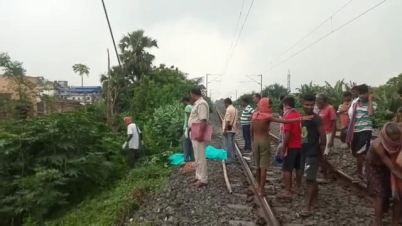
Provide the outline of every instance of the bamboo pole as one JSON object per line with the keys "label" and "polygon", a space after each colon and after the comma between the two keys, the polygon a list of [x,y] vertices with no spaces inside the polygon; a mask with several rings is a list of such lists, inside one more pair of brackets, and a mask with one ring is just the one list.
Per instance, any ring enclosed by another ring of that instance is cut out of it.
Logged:
{"label": "bamboo pole", "polygon": [[225,181],[227,188],[229,192],[229,194],[232,194],[233,193],[232,190],[229,180],[228,175],[227,177],[227,172],[226,165],[224,160],[222,160],[222,164],[224,176]]}

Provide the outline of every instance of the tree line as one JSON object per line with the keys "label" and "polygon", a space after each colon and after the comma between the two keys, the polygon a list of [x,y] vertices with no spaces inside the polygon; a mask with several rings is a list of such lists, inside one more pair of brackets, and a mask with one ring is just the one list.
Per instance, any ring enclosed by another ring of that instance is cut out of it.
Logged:
{"label": "tree line", "polygon": [[[148,52],[151,48],[159,48],[156,39],[146,36],[142,29],[123,36],[119,43],[119,55],[122,65],[110,66],[108,71],[99,76],[103,88],[102,101],[93,105],[72,113],[56,113],[46,117],[36,118],[28,114],[23,117],[17,117],[0,123],[0,225],[41,225],[49,219],[59,214],[68,208],[72,208],[90,194],[113,185],[116,180],[127,174],[128,168],[125,163],[125,153],[121,153],[121,144],[126,138],[123,117],[131,116],[144,133],[144,147],[148,162],[164,163],[169,154],[181,149],[182,123],[182,109],[181,100],[183,96],[188,96],[191,88],[200,85],[202,79],[189,79],[187,75],[174,66],[154,65],[155,56]],[[27,78],[22,62],[12,60],[8,53],[1,53],[0,58],[0,67],[4,69],[3,75],[17,82],[20,94],[16,102],[23,102],[28,106],[32,101],[27,92],[32,92],[26,84]],[[73,71],[82,76],[89,76],[89,66],[82,64],[72,65]]]}
{"label": "tree line", "polygon": [[[306,84],[302,84],[300,87],[296,88],[296,92],[290,94],[289,90],[282,85],[277,83],[266,86],[262,91],[262,96],[271,98],[273,101],[273,108],[276,109],[279,105],[279,97],[282,95],[294,95],[298,101],[297,106],[300,109],[300,101],[302,96],[306,94],[314,94],[323,93],[327,95],[329,99],[329,103],[337,109],[339,105],[343,102],[343,93],[346,91],[350,91],[353,86],[360,85],[351,81],[347,82],[343,79],[337,81],[333,85],[326,81],[324,85],[314,84],[312,81]],[[402,102],[399,94],[402,93],[402,73],[391,78],[383,85],[370,87],[370,89],[378,106],[378,111],[376,115],[376,125],[380,126],[394,117],[399,107],[402,107]],[[252,103],[252,97],[255,91],[241,95],[236,102],[238,105],[243,98],[248,99]]]}

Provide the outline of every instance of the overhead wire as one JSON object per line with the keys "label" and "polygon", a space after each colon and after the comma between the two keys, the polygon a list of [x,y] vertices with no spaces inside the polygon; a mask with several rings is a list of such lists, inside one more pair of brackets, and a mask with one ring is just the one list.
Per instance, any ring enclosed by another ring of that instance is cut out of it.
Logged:
{"label": "overhead wire", "polygon": [[237,30],[239,26],[240,21],[243,11],[245,0],[243,0],[241,8],[237,21],[234,33],[232,39],[231,44],[229,49],[228,54],[225,65],[225,67],[228,62],[232,48],[234,43],[235,37],[237,33]]}
{"label": "overhead wire", "polygon": [[307,34],[301,38],[301,39],[296,42],[291,46],[279,55],[277,58],[280,58],[290,50],[292,49],[301,42],[312,34],[320,28],[329,21],[333,19],[333,17],[337,15],[340,12],[354,0],[349,0],[348,2],[341,7],[334,13],[326,19],[316,27],[313,29]]}
{"label": "overhead wire", "polygon": [[250,5],[246,15],[239,33],[237,37],[236,41],[234,45],[231,53],[229,57],[228,63],[226,65],[224,70],[222,74],[223,75],[225,74],[228,67],[230,63],[233,56],[234,50],[235,52],[236,47],[241,35],[248,18],[248,17],[253,6],[254,0],[252,0],[251,4]]}
{"label": "overhead wire", "polygon": [[[224,67],[222,74],[222,79],[220,80],[222,81],[224,76],[226,72],[228,67],[229,67],[232,57],[236,48],[237,44],[239,40],[245,25],[248,19],[248,17],[253,6],[254,0],[252,0],[252,1],[249,7],[246,15],[240,30],[235,43],[233,47],[231,53],[229,50],[229,56],[227,62]],[[219,86],[219,90],[221,86],[221,82],[220,81]]]}
{"label": "overhead wire", "polygon": [[329,33],[323,36],[309,45],[303,48],[297,52],[291,55],[278,63],[271,67],[268,71],[270,71],[289,60],[306,50],[311,47],[338,31],[354,21],[359,18],[378,7],[387,1],[388,0],[384,0],[371,7],[362,13],[353,18],[345,23],[334,29]]}
{"label": "overhead wire", "polygon": [[[229,58],[231,54],[231,52],[234,42],[237,32],[240,22],[243,12],[245,1],[246,0],[243,0],[242,3],[238,18],[236,24],[232,39],[231,43],[227,56],[224,68],[226,68],[229,60]],[[221,81],[219,81],[219,88],[221,84]]]}

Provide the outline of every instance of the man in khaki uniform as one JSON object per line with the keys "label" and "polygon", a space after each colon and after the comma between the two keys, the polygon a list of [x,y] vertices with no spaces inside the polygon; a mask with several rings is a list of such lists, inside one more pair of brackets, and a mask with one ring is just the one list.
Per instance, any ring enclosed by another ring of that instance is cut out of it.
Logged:
{"label": "man in khaki uniform", "polygon": [[234,137],[236,132],[237,126],[237,111],[232,104],[232,102],[230,98],[225,98],[224,102],[226,109],[224,120],[222,124],[223,134],[225,147],[227,154],[227,159],[226,163],[230,164],[234,162],[235,154],[235,148]]}
{"label": "man in khaki uniform", "polygon": [[[193,147],[196,166],[197,166],[195,178],[190,182],[197,187],[201,187],[207,185],[208,175],[207,171],[206,150],[206,144],[204,140],[204,134],[206,130],[209,119],[209,107],[207,102],[203,99],[200,88],[197,87],[192,89],[190,93],[194,105],[189,117],[188,126],[192,134],[193,133],[197,133],[198,135],[192,142]],[[192,125],[196,123],[199,124],[199,131],[192,131]]]}

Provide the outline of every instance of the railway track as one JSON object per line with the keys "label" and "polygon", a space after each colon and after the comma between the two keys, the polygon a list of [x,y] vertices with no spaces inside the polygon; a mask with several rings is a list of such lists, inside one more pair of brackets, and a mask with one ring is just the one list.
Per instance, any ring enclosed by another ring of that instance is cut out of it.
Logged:
{"label": "railway track", "polygon": [[[241,138],[240,134],[236,134],[235,141],[235,148],[236,156],[240,163],[244,173],[250,186],[249,187],[252,196],[254,201],[257,205],[257,211],[262,218],[257,220],[256,225],[262,225],[281,226],[280,222],[277,220],[273,211],[267,201],[266,197],[262,197],[258,196],[256,190],[257,182],[247,160],[247,156],[244,156],[240,150],[239,144],[241,143]],[[216,107],[216,111],[218,114],[221,120],[223,120],[224,108],[220,107]],[[228,178],[230,184],[230,178]],[[228,189],[230,190],[230,185]],[[241,225],[243,224],[239,224],[239,226]]]}
{"label": "railway track", "polygon": [[[353,177],[339,169],[327,161],[332,174],[332,179],[330,183],[319,186],[320,191],[318,204],[315,208],[312,216],[305,218],[300,217],[298,213],[303,206],[304,200],[304,191],[301,196],[295,195],[291,201],[280,200],[276,198],[276,194],[283,188],[278,180],[282,173],[281,167],[274,164],[274,156],[275,152],[273,151],[271,158],[272,168],[267,174],[267,182],[265,191],[266,197],[261,198],[254,195],[254,199],[257,204],[259,211],[261,217],[265,219],[267,225],[284,226],[324,225],[345,226],[351,226],[355,225],[362,226],[368,226],[372,224],[374,217],[374,211],[370,200],[366,191],[366,185],[362,183],[353,183]],[[240,150],[244,143],[242,136],[239,132],[235,137],[236,149],[236,154],[239,159],[250,186],[251,191],[255,194],[256,181],[253,174],[254,165],[252,159],[248,156],[244,156]],[[272,151],[276,149],[278,138],[275,134],[270,133],[272,140]],[[224,107],[223,106],[216,106],[217,111],[221,118],[224,113]],[[279,132],[279,126],[272,123],[271,127],[271,132]]]}

